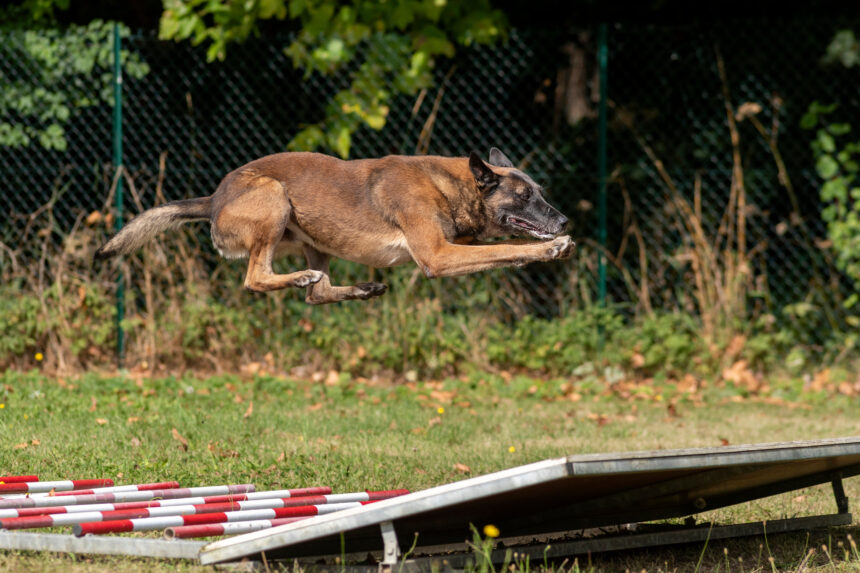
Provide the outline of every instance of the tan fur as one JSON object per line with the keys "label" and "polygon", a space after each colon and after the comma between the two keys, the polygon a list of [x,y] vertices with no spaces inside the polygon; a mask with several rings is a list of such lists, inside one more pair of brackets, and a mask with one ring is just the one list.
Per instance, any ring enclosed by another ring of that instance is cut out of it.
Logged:
{"label": "tan fur", "polygon": [[[336,257],[380,268],[415,261],[428,277],[460,275],[507,265],[519,265],[569,256],[574,244],[567,235],[540,242],[476,244],[473,239],[484,240],[506,234],[492,218],[493,201],[502,201],[505,197],[483,196],[476,183],[467,158],[389,156],[378,159],[345,161],[317,153],[282,153],[260,158],[228,174],[211,197],[186,201],[195,207],[184,212],[177,201],[142,213],[97,252],[97,259],[132,251],[160,231],[195,217],[206,206],[214,245],[226,258],[249,257],[245,287],[254,291],[267,291],[291,287],[309,287],[306,299],[311,304],[370,298],[386,292],[385,284],[367,283],[350,286],[332,286],[328,274],[329,259]],[[283,275],[274,273],[271,261],[282,254],[303,252],[310,269]],[[494,173],[504,175],[510,168],[491,167]]]}

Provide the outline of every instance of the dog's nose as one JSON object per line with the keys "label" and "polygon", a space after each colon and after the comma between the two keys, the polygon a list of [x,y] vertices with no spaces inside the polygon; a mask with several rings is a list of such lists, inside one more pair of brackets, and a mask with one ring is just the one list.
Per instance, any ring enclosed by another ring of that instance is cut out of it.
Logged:
{"label": "dog's nose", "polygon": [[569,221],[568,218],[562,215],[559,221],[559,225],[560,229],[563,229],[567,227]]}

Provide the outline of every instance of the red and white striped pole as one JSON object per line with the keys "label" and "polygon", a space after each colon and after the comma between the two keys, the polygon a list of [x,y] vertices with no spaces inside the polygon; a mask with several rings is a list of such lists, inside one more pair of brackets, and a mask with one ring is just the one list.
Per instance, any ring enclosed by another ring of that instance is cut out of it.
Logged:
{"label": "red and white striped pole", "polygon": [[[310,493],[323,494],[331,491],[331,487],[316,487],[314,488],[301,488],[289,490],[276,490],[238,494],[185,497],[167,499],[119,502],[115,503],[94,503],[75,505],[40,507],[31,507],[12,509],[0,509],[0,519],[54,514],[75,513],[94,511],[108,511],[157,507],[162,507],[188,504],[193,505],[263,499],[311,499],[320,497],[320,495],[306,495]],[[312,504],[315,502],[307,501],[303,504]]]}
{"label": "red and white striped pole", "polygon": [[111,478],[101,479],[65,480],[55,481],[38,481],[0,484],[0,495],[5,494],[28,493],[37,493],[55,491],[60,491],[79,490],[89,488],[101,488],[115,485]]}
{"label": "red and white striped pole", "polygon": [[56,496],[79,495],[90,494],[112,493],[130,491],[143,491],[169,489],[174,489],[179,488],[179,483],[175,481],[170,481],[166,482],[161,482],[141,484],[137,484],[98,488],[87,490],[62,491],[52,494]]}
{"label": "red and white striped pole", "polygon": [[39,480],[38,476],[34,475],[16,475],[12,476],[0,476],[0,484],[31,482],[38,482]]}
{"label": "red and white striped pole", "polygon": [[295,517],[248,521],[231,523],[207,524],[169,527],[165,529],[164,535],[166,539],[183,538],[192,538],[243,534],[307,519],[311,516],[305,517]]}
{"label": "red and white striped pole", "polygon": [[[173,516],[245,511],[263,509],[316,506],[375,501],[403,495],[403,489],[394,491],[362,492],[332,496],[311,496],[307,497],[266,499],[200,504],[190,504],[102,511],[98,510],[47,515],[26,516],[0,519],[0,529],[24,529],[61,526],[85,523]],[[328,498],[336,498],[337,502],[331,502]]]}
{"label": "red and white striped pole", "polygon": [[115,493],[57,496],[30,497],[11,499],[0,499],[0,509],[42,507],[69,506],[105,502],[112,503],[117,502],[140,501],[159,499],[171,499],[200,496],[240,494],[254,491],[254,484],[208,486],[188,488],[178,488],[159,490],[119,492]]}
{"label": "red and white striped pole", "polygon": [[73,525],[73,533],[79,537],[88,534],[157,530],[177,526],[203,524],[246,521],[290,517],[296,517],[320,515],[349,509],[373,502],[353,502],[345,503],[250,510],[170,516],[83,523]]}

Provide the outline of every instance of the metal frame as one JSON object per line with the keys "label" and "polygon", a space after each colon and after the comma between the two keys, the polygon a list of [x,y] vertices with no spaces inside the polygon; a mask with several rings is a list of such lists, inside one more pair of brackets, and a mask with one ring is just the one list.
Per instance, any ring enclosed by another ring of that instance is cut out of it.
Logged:
{"label": "metal frame", "polygon": [[0,530],[0,549],[15,550],[61,552],[80,554],[120,555],[180,559],[197,559],[200,549],[207,543],[198,541],[153,539],[111,536],[86,536],[79,538],[72,535]]}

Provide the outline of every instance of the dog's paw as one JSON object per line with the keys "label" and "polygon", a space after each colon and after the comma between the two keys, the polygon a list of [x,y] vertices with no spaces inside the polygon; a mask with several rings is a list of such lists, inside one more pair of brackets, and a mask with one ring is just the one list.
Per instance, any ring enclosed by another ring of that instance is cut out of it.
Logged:
{"label": "dog's paw", "polygon": [[366,300],[375,297],[380,296],[387,291],[387,285],[381,283],[370,282],[366,283],[359,283],[353,286],[359,291],[358,298],[362,300]]}
{"label": "dog's paw", "polygon": [[550,247],[548,251],[548,255],[549,259],[564,259],[571,256],[575,247],[575,244],[568,234],[564,236],[561,236],[554,239],[550,242]]}
{"label": "dog's paw", "polygon": [[306,270],[301,277],[297,278],[294,282],[295,287],[302,288],[307,287],[320,281],[326,275],[323,272],[314,270]]}

